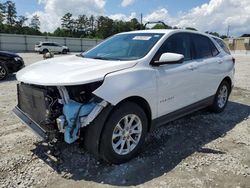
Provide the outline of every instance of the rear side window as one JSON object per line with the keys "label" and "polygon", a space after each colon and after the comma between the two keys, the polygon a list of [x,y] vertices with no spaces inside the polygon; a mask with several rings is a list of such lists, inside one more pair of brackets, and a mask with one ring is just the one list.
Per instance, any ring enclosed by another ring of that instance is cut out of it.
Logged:
{"label": "rear side window", "polygon": [[227,54],[231,54],[227,46],[224,42],[224,41],[221,40],[217,38],[213,38],[219,45]]}
{"label": "rear side window", "polygon": [[60,45],[56,43],[52,43],[52,46],[60,46]]}
{"label": "rear side window", "polygon": [[[184,60],[187,61],[192,59],[191,50],[191,42],[190,35],[185,33],[179,33],[171,36],[167,39],[160,49],[158,53],[158,56],[159,56],[163,53],[168,53],[166,52],[172,53],[176,53],[184,55]],[[158,60],[160,57],[157,57]]]}
{"label": "rear side window", "polygon": [[215,46],[209,38],[205,36],[196,34],[193,34],[192,39],[193,37],[193,41],[195,53],[195,59],[199,59],[213,57],[219,54],[219,52]]}
{"label": "rear side window", "polygon": [[50,46],[50,43],[43,43],[42,45],[46,46]]}

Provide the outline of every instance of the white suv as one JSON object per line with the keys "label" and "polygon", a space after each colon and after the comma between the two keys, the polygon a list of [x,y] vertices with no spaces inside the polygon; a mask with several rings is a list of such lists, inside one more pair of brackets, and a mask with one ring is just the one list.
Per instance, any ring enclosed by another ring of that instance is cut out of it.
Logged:
{"label": "white suv", "polygon": [[64,141],[70,144],[81,138],[86,149],[97,156],[111,163],[119,164],[133,158],[138,152],[148,132],[158,126],[163,125],[170,121],[203,108],[208,107],[215,112],[222,112],[226,106],[229,95],[233,87],[234,67],[235,61],[222,40],[212,36],[196,32],[181,30],[146,30],[118,34],[108,39],[89,51],[79,55],[75,55],[42,61],[25,68],[17,73],[18,85],[18,104],[14,111],[16,115],[20,118],[43,139],[54,139],[60,134],[64,136]]}
{"label": "white suv", "polygon": [[63,46],[57,43],[53,42],[46,41],[44,42],[38,42],[35,46],[35,51],[41,53],[45,54],[45,53],[49,52],[53,52],[58,53],[67,54],[69,52],[69,48],[67,46]]}

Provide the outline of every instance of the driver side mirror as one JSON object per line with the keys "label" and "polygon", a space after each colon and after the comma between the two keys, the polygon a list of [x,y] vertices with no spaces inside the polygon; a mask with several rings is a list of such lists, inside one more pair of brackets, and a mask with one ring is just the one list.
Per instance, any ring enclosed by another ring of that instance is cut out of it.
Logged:
{"label": "driver side mirror", "polygon": [[154,65],[159,66],[165,64],[179,64],[183,63],[184,59],[184,56],[182,54],[172,53],[164,53],[160,56],[159,60],[154,62]]}

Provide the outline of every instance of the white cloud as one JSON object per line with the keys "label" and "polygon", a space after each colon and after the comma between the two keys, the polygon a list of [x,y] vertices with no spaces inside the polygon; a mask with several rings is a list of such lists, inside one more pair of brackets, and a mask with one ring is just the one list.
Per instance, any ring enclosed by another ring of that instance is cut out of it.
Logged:
{"label": "white cloud", "polygon": [[136,0],[122,0],[121,6],[122,5],[124,7],[126,7],[133,4],[135,1]]}
{"label": "white cloud", "polygon": [[61,22],[61,18],[65,13],[69,12],[73,13],[73,16],[77,16],[81,14],[90,15],[99,15],[104,14],[104,8],[106,1],[107,0],[69,0],[65,1],[59,0],[39,0],[38,3],[40,4],[44,4],[44,11],[37,11],[32,13],[28,13],[27,16],[29,18],[36,14],[39,16],[41,24],[41,31],[48,31],[53,32],[56,28],[60,26]]}
{"label": "white cloud", "polygon": [[144,17],[144,21],[146,22],[153,21],[166,21],[168,18],[169,17],[167,9],[163,8],[156,10],[149,14]]}
{"label": "white cloud", "polygon": [[250,5],[249,0],[211,0],[210,2],[194,8],[189,11],[188,13],[184,14],[178,18],[178,22],[177,25],[181,27],[185,27],[189,26],[194,27],[202,31],[216,31],[220,33],[225,34],[229,24],[231,29],[231,34],[236,35],[240,33],[249,32],[250,30],[250,13],[249,15]]}
{"label": "white cloud", "polygon": [[250,29],[250,13],[249,15],[250,5],[249,0],[212,0],[209,2],[197,7],[193,8],[187,12],[172,18],[168,13],[168,11],[164,8],[158,9],[149,14],[144,17],[144,22],[149,21],[163,21],[167,24],[173,26],[177,26],[182,28],[189,27],[193,27],[203,32],[208,31],[215,31],[221,34],[226,34],[228,26],[230,24],[230,35],[239,35],[243,33],[249,33]]}
{"label": "white cloud", "polygon": [[[186,12],[179,13],[177,16],[170,15],[167,9],[163,7],[156,9],[148,14],[145,14],[143,18],[144,23],[148,21],[164,21],[167,25],[182,27],[194,27],[201,31],[216,31],[222,34],[226,34],[228,25],[230,25],[230,35],[239,35],[245,33],[249,33],[250,29],[250,13],[249,15],[250,5],[249,0],[210,0],[209,2],[193,8]],[[92,15],[104,15],[105,11],[104,11],[106,0],[69,0],[65,1],[59,0],[38,0],[39,3],[45,5],[44,11],[38,11],[28,15],[29,18],[36,13],[40,18],[42,31],[53,31],[56,27],[60,26],[61,21],[60,19],[66,12],[72,12],[76,16],[80,14]],[[110,15],[106,14],[106,15],[115,20],[117,19],[127,21],[133,18],[139,19],[139,15],[133,12],[127,15],[118,13]],[[126,7],[133,3],[136,0],[122,0],[122,6]]]}
{"label": "white cloud", "polygon": [[133,12],[128,16],[124,14],[114,14],[107,16],[110,18],[114,20],[131,21],[130,20],[137,17],[137,14],[134,12]]}

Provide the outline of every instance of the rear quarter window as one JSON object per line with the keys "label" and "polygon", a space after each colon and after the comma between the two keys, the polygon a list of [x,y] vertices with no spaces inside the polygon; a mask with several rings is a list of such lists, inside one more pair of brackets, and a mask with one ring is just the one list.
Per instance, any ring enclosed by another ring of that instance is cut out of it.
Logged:
{"label": "rear quarter window", "polygon": [[219,54],[219,52],[218,50],[213,43],[208,37],[201,35],[197,34],[193,34],[192,37],[194,46],[195,54],[195,59],[199,59],[213,57]]}
{"label": "rear quarter window", "polygon": [[231,54],[230,51],[227,46],[224,42],[224,41],[217,38],[213,38],[219,45],[227,54]]}

